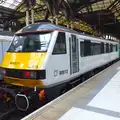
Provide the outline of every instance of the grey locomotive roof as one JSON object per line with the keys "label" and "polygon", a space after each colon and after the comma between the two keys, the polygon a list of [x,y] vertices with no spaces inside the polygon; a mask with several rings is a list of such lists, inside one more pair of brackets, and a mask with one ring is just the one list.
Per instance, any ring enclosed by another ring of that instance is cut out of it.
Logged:
{"label": "grey locomotive roof", "polygon": [[50,30],[51,31],[58,30],[62,30],[66,31],[77,32],[66,27],[61,26],[50,23],[46,22],[40,22],[38,23],[37,23],[26,26],[19,31],[18,33],[26,32],[39,31],[46,31]]}
{"label": "grey locomotive roof", "polygon": [[[43,31],[51,31],[58,30],[65,31],[77,34],[88,37],[93,38],[99,39],[103,40],[103,38],[92,36],[81,33],[83,32],[78,32],[69,28],[62,26],[57,25],[47,22],[38,22],[38,23],[27,25],[29,26],[26,26],[17,32],[15,33],[18,34],[19,34],[27,32]],[[115,41],[110,41],[113,42],[117,42]],[[107,40],[105,41],[109,41],[111,40]]]}

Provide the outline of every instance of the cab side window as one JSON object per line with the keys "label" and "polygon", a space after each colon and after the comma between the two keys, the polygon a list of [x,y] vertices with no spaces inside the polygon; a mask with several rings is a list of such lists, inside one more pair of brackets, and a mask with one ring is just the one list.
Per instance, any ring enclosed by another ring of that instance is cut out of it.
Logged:
{"label": "cab side window", "polygon": [[52,55],[53,54],[66,54],[66,42],[65,33],[61,32],[59,32],[57,38],[54,48]]}

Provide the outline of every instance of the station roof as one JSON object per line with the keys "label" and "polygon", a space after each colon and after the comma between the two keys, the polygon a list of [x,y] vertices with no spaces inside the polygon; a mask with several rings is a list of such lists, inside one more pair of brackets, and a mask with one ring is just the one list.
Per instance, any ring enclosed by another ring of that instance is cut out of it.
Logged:
{"label": "station roof", "polygon": [[0,6],[1,6],[12,9],[16,9],[16,7],[23,1],[21,0],[0,0]]}
{"label": "station roof", "polygon": [[[45,19],[51,20],[52,16],[57,15],[59,19],[59,24],[66,25],[67,25],[69,20],[71,24],[73,21],[73,26],[75,29],[79,29],[86,32],[94,34],[97,34],[93,32],[96,30],[100,35],[100,33],[111,34],[120,38],[120,33],[119,35],[120,27],[120,0],[56,0],[58,1],[54,0],[2,0],[2,2],[0,4],[0,13],[2,14],[6,14],[6,19],[19,19],[19,22],[24,25],[25,25],[25,15],[26,7],[30,8],[29,4],[30,5],[28,1],[32,1],[35,5],[34,7],[35,11],[35,21],[39,21]],[[0,17],[1,19],[1,14]],[[3,9],[4,7],[4,11]],[[8,9],[9,7],[9,11]]]}

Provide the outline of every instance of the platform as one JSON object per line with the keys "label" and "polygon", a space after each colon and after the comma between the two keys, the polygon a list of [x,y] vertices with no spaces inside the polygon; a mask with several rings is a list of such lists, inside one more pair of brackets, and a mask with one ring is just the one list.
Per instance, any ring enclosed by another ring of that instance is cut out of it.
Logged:
{"label": "platform", "polygon": [[73,89],[61,96],[39,109],[22,119],[23,120],[120,120],[120,61],[116,63],[107,68],[103,71],[97,74],[80,85],[79,85]]}

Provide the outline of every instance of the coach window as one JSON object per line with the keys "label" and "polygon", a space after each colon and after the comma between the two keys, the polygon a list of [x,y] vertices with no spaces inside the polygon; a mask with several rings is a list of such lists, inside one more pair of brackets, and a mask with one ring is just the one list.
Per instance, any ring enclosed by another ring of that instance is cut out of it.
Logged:
{"label": "coach window", "polygon": [[107,42],[106,47],[106,53],[109,53],[109,44]]}
{"label": "coach window", "polygon": [[116,51],[118,51],[118,45],[116,43]]}
{"label": "coach window", "polygon": [[53,54],[66,54],[66,44],[65,33],[59,32],[58,35],[56,42],[54,47]]}
{"label": "coach window", "polygon": [[81,57],[84,57],[84,41],[81,41],[80,44],[80,51]]}
{"label": "coach window", "polygon": [[112,53],[114,50],[113,49],[114,45],[112,43]]}
{"label": "coach window", "polygon": [[110,44],[108,44],[109,50],[109,54],[110,52]]}
{"label": "coach window", "polygon": [[91,55],[95,55],[95,43],[92,43],[91,41]]}
{"label": "coach window", "polygon": [[91,55],[94,55],[101,54],[101,44],[99,43],[92,43],[91,41]]}
{"label": "coach window", "polygon": [[117,51],[116,50],[116,45],[113,45],[113,52]]}
{"label": "coach window", "polygon": [[106,53],[106,44],[104,44],[104,53]]}
{"label": "coach window", "polygon": [[113,52],[113,46],[114,45],[110,44],[110,52]]}
{"label": "coach window", "polygon": [[102,41],[101,46],[101,53],[104,53],[104,43]]}

